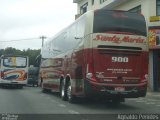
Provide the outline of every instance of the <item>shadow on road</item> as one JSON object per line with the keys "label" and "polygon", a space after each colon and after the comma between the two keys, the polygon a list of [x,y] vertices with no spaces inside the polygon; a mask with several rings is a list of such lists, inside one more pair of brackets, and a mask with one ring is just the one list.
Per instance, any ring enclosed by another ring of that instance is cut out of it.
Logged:
{"label": "shadow on road", "polygon": [[135,110],[140,108],[134,107],[136,106],[128,105],[128,104],[124,102],[120,103],[110,102],[106,100],[100,100],[96,99],[98,100],[91,100],[93,101],[89,100],[84,100],[80,102],[81,103],[76,105],[81,105],[81,106],[90,108],[91,109],[102,109],[113,110],[117,109],[115,110]]}
{"label": "shadow on road", "polygon": [[[69,103],[67,102],[69,101],[63,101],[62,99],[62,103],[66,104],[73,107],[73,106],[76,107],[88,109],[97,110],[104,110],[123,111],[121,112],[126,111],[133,111],[140,110],[140,108],[139,108],[133,104],[134,105],[126,103],[125,102],[119,103],[110,102],[106,100],[98,99],[93,99],[89,98],[91,99],[78,98],[76,102],[76,103],[73,104]],[[50,96],[53,96],[54,100],[56,96],[56,99],[61,100],[60,93],[50,92],[46,92],[44,93]]]}
{"label": "shadow on road", "polygon": [[19,89],[23,89],[23,87],[21,86],[0,86],[0,89],[13,89],[11,90],[15,89],[15,90]]}

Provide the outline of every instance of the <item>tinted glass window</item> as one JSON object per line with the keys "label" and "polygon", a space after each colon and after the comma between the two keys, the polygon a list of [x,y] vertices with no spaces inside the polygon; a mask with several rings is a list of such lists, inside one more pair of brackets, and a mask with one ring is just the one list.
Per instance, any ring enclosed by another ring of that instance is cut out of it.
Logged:
{"label": "tinted glass window", "polygon": [[7,57],[3,59],[3,65],[6,67],[26,67],[27,63],[27,59],[24,57]]}
{"label": "tinted glass window", "polygon": [[156,0],[156,5],[157,9],[156,7],[157,12],[157,16],[159,16],[160,14],[160,0]]}
{"label": "tinted glass window", "polygon": [[131,12],[134,12],[141,13],[141,5],[136,7],[135,7],[127,11]]}
{"label": "tinted glass window", "polygon": [[97,10],[99,11],[95,11],[94,18],[93,32],[95,33],[108,32],[127,32],[139,35],[143,35],[146,36],[146,27],[145,20],[143,16],[137,13],[124,12],[116,11],[111,11],[101,10]]}

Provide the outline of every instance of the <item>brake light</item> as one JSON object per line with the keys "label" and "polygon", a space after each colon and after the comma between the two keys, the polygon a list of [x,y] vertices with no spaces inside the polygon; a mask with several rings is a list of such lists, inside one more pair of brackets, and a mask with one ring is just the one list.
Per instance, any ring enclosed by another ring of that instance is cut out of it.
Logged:
{"label": "brake light", "polygon": [[87,64],[87,69],[86,73],[87,71],[86,78],[92,81],[96,81],[96,80],[93,73],[94,73],[93,64],[89,63],[91,64]]}
{"label": "brake light", "polygon": [[26,80],[28,75],[28,73],[25,73],[23,80]]}
{"label": "brake light", "polygon": [[141,77],[141,82],[147,82],[149,78],[148,74],[146,74]]}
{"label": "brake light", "polygon": [[93,75],[93,73],[87,73],[86,78],[91,79]]}
{"label": "brake light", "polygon": [[1,78],[4,78],[4,72],[1,71]]}

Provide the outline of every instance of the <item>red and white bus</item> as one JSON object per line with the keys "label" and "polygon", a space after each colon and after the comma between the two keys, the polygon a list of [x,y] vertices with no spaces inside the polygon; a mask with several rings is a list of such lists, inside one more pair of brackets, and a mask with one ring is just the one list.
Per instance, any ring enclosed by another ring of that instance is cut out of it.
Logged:
{"label": "red and white bus", "polygon": [[99,96],[103,98],[114,101],[119,101],[119,102],[125,98],[134,98],[146,96],[148,73],[148,48],[147,41],[146,24],[143,15],[137,13],[133,13],[121,11],[94,10],[86,13],[79,18],[72,24],[68,27],[62,31],[50,40],[46,42],[41,52],[42,56],[40,71],[40,76],[42,84],[42,87],[44,91],[50,90],[54,92],[60,92],[62,100],[67,100],[70,102],[74,102],[79,97],[95,97]]}

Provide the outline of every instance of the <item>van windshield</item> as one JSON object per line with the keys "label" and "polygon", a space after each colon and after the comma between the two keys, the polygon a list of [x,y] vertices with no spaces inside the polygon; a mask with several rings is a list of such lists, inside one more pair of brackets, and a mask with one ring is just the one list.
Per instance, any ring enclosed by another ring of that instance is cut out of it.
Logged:
{"label": "van windshield", "polygon": [[125,32],[133,34],[146,36],[146,26],[144,17],[141,14],[128,12],[114,11],[100,10],[96,10],[98,11],[95,11],[94,15],[93,32],[94,33],[114,32]]}

